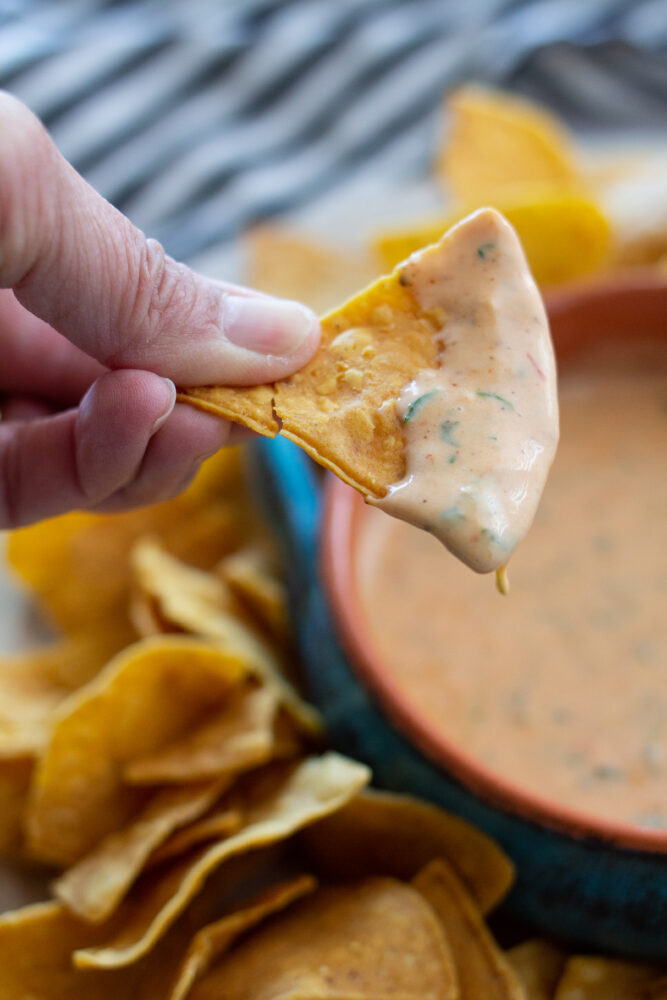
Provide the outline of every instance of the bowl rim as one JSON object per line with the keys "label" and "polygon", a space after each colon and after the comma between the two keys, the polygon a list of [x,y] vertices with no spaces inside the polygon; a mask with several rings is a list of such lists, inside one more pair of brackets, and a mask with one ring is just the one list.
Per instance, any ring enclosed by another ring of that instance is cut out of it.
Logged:
{"label": "bowl rim", "polygon": [[[416,706],[405,699],[405,688],[388,674],[361,612],[353,555],[364,509],[363,496],[329,472],[326,480],[320,539],[320,556],[323,584],[351,667],[370,693],[376,697],[390,723],[435,766],[443,768],[484,801],[509,813],[580,840],[593,840],[620,848],[655,853],[667,853],[667,830],[655,830],[600,817],[544,797],[487,768],[421,715]],[[667,277],[641,271],[600,281],[585,282],[545,295],[555,341],[558,334],[568,349],[610,321],[621,336],[632,334],[637,316],[656,330],[667,314]]]}

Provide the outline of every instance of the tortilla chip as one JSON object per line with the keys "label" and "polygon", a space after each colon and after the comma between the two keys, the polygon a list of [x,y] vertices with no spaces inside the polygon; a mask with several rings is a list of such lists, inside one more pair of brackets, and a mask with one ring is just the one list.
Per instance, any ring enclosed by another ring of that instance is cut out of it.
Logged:
{"label": "tortilla chip", "polygon": [[131,760],[148,755],[192,728],[204,715],[226,699],[245,674],[243,660],[192,637],[172,636],[141,640],[117,656],[96,679],[70,697],[56,712],[51,739],[36,771],[26,817],[27,845],[34,857],[58,864],[72,864],[91,850],[104,836],[121,827],[141,806],[146,793],[123,785],[123,770]]}
{"label": "tortilla chip", "polygon": [[220,780],[201,784],[157,791],[138,816],[127,826],[106,836],[93,851],[68,870],[54,884],[55,895],[77,916],[86,921],[98,923],[107,920],[116,909],[142,870],[153,851],[166,841],[171,833],[205,813],[220,795],[224,784]]}
{"label": "tortilla chip", "polygon": [[350,998],[366,1000],[455,1000],[458,994],[449,951],[442,932],[429,906],[408,886],[392,879],[376,878],[354,884],[324,888],[291,907],[236,947],[192,990],[191,1000],[251,1000],[277,1000],[281,998]]}
{"label": "tortilla chip", "polygon": [[346,249],[342,252],[287,230],[266,226],[252,230],[247,239],[248,263],[245,284],[268,294],[304,302],[317,313],[323,313],[353,294],[360,285],[372,281],[375,275],[372,262],[363,254]]}
{"label": "tortilla chip", "polygon": [[126,626],[112,622],[77,633],[46,646],[0,659],[0,757],[34,756],[43,750],[49,737],[51,718],[56,707],[74,690],[94,677],[112,656],[131,641],[132,633]]}
{"label": "tortilla chip", "polygon": [[452,950],[460,988],[460,1000],[497,1000],[526,1000],[521,983],[492,937],[473,899],[450,865],[442,860],[433,860],[412,879],[412,884],[431,905],[441,922]]}
{"label": "tortilla chip", "polygon": [[276,746],[274,725],[279,706],[276,692],[270,689],[245,686],[234,693],[216,713],[205,718],[200,726],[180,739],[152,755],[134,760],[125,769],[125,780],[135,784],[150,784],[205,780],[217,776],[231,777],[251,768],[266,763],[276,755]]}
{"label": "tortilla chip", "polygon": [[23,846],[23,821],[34,764],[32,758],[0,760],[0,854],[20,854]]}
{"label": "tortilla chip", "polygon": [[445,858],[454,868],[483,912],[487,912],[503,898],[514,880],[514,869],[510,860],[489,837],[462,819],[428,803],[406,796],[368,789],[354,798],[343,809],[304,831],[298,838],[309,859],[309,864],[330,877],[347,879],[374,874],[383,874],[409,880],[433,858]]}
{"label": "tortilla chip", "polygon": [[[535,280],[542,286],[556,285],[599,271],[607,264],[610,251],[610,226],[599,207],[586,195],[556,190],[531,190],[518,195],[513,199],[493,199],[494,205],[514,227],[520,239]],[[443,230],[457,223],[464,213],[460,211],[411,229],[381,234],[375,240],[376,251],[385,267],[392,267],[411,254],[438,239]],[[488,203],[491,199],[484,198],[478,204]]]}
{"label": "tortilla chip", "polygon": [[319,734],[322,730],[321,720],[316,710],[301,699],[283,675],[283,663],[270,644],[235,613],[225,606],[226,597],[223,583],[212,576],[187,566],[148,540],[137,547],[133,555],[133,562],[139,587],[155,601],[156,615],[164,624],[164,628],[175,628],[214,640],[223,649],[243,660],[249,671],[253,672],[266,686],[275,690],[281,702],[301,728],[309,733]]}
{"label": "tortilla chip", "polygon": [[237,503],[242,479],[238,449],[225,449],[205,464],[192,484],[181,496],[157,505],[123,513],[100,515],[78,511],[11,532],[8,543],[8,561],[21,579],[29,585],[37,599],[55,623],[68,632],[86,626],[103,617],[107,620],[126,617],[131,574],[127,557],[137,538],[147,533],[159,535],[170,552],[208,569],[249,536],[249,506]]}
{"label": "tortilla chip", "polygon": [[226,952],[242,934],[255,927],[269,917],[289,907],[292,903],[315,890],[317,882],[311,875],[301,875],[270,888],[254,900],[240,908],[201,928],[193,938],[168,1000],[183,1000],[189,993],[195,981],[201,979],[219,957]]}
{"label": "tortilla chip", "polygon": [[260,549],[248,547],[225,558],[215,569],[235,596],[276,640],[282,643],[288,643],[290,636],[286,589],[285,584],[267,570],[265,555]]}
{"label": "tortilla chip", "polygon": [[532,939],[514,947],[505,953],[507,959],[523,986],[527,1000],[552,1000],[567,957],[565,952],[552,943],[539,939]]}
{"label": "tortilla chip", "polygon": [[71,962],[74,949],[92,945],[110,933],[113,924],[93,925],[83,923],[71,915],[63,904],[50,902],[29,906],[0,916],[0,1000],[119,1000],[130,997],[134,1000],[156,1000],[167,997],[184,954],[188,939],[187,927],[179,926],[162,942],[162,946],[135,965],[117,970],[77,970]]}
{"label": "tortilla chip", "polygon": [[[422,251],[422,257],[407,262],[323,318],[321,348],[305,367],[287,379],[265,389],[263,433],[276,434],[279,420],[282,434],[299,445],[316,460],[367,496],[384,497],[389,485],[401,479],[405,470],[404,435],[395,403],[401,391],[420,372],[437,367],[442,335],[442,308],[423,312],[411,290],[412,280],[419,267],[432,267],[434,261],[447,260],[462,240],[467,242],[474,233],[483,241],[503,222],[493,210],[483,210],[468,218],[444,235],[439,243]],[[207,408],[229,419],[245,422],[246,390],[222,387],[187,389],[180,397],[197,405],[205,403]]]}
{"label": "tortilla chip", "polygon": [[581,177],[569,136],[558,119],[541,106],[519,97],[469,84],[448,95],[446,107],[451,119],[449,133],[439,158],[439,172],[449,192],[468,207],[492,201],[520,189],[537,185],[564,187],[581,185]]}
{"label": "tortilla chip", "polygon": [[576,956],[568,959],[555,994],[555,1000],[629,1000],[642,988],[648,985],[660,975],[661,968],[652,964],[591,956]]}
{"label": "tortilla chip", "polygon": [[285,839],[304,826],[339,808],[369,780],[369,770],[362,765],[333,753],[328,753],[319,758],[309,758],[296,765],[273,765],[245,780],[239,794],[242,798],[241,808],[245,819],[244,826],[235,834],[184,859],[166,870],[148,874],[137,884],[126,902],[126,921],[121,931],[104,946],[77,951],[74,962],[81,967],[99,967],[112,968],[135,962],[150,950],[173,922],[199,892],[207,877],[225,861],[239,855]]}
{"label": "tortilla chip", "polygon": [[220,840],[237,832],[243,824],[243,817],[241,811],[224,803],[197,821],[175,832],[159,847],[152,852],[145,865],[147,869],[175,857],[184,854],[194,847],[213,840]]}

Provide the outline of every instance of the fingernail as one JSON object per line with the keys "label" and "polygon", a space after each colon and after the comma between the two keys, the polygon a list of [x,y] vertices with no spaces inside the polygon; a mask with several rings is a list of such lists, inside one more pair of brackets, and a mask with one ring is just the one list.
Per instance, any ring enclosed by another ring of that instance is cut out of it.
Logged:
{"label": "fingernail", "polygon": [[234,344],[260,354],[289,357],[301,346],[313,328],[315,317],[307,308],[296,302],[270,298],[230,296],[226,302],[224,331],[228,340]]}
{"label": "fingernail", "polygon": [[167,385],[169,393],[169,401],[165,410],[155,421],[152,428],[151,434],[155,434],[166,421],[173,411],[176,401],[176,387],[172,380],[163,377],[163,380]]}

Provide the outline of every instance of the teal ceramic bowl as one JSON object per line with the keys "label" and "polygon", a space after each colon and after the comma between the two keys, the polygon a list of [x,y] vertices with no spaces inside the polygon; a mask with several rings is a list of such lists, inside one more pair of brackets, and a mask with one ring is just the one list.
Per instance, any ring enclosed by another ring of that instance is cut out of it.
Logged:
{"label": "teal ceramic bowl", "polygon": [[[480,826],[502,845],[517,865],[517,881],[504,906],[509,915],[526,922],[538,932],[574,942],[579,949],[667,959],[667,833],[618,824],[568,811],[556,803],[539,799],[490,773],[404,705],[370,640],[355,597],[353,548],[362,505],[360,496],[331,475],[324,480],[309,460],[290,443],[279,439],[256,445],[255,467],[264,497],[287,550],[292,615],[300,647],[306,692],[324,714],[334,745],[372,766],[375,785],[428,798]],[[667,282],[653,275],[631,274],[612,282],[567,289],[546,299],[557,353],[563,358],[594,337],[630,338],[641,332],[667,341]]]}

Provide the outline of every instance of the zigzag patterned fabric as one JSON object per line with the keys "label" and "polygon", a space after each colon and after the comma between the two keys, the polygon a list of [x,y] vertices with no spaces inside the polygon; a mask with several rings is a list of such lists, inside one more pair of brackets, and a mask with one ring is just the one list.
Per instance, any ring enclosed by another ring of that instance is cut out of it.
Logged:
{"label": "zigzag patterned fabric", "polygon": [[547,102],[576,129],[663,129],[667,118],[667,0],[465,0],[137,0],[133,3],[103,0],[0,0],[0,85],[23,99],[47,124],[64,155],[101,192],[176,256],[188,259],[232,239],[255,221],[285,213],[346,184],[362,166],[396,179],[425,175],[431,161],[442,94],[451,85],[471,79],[504,86]]}

